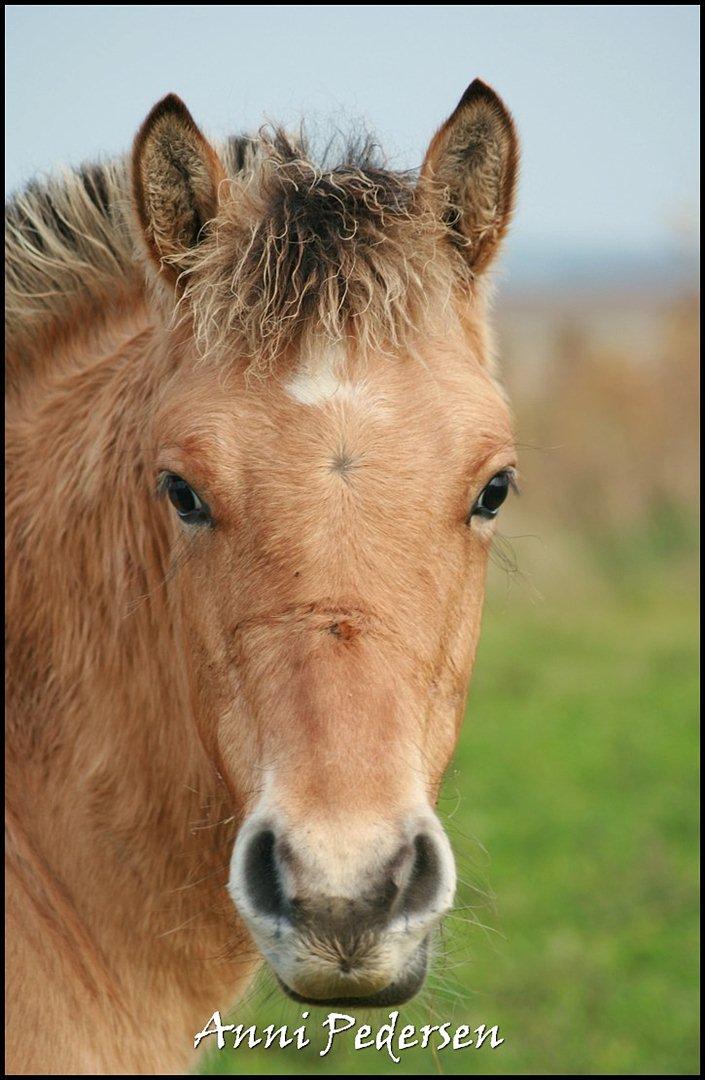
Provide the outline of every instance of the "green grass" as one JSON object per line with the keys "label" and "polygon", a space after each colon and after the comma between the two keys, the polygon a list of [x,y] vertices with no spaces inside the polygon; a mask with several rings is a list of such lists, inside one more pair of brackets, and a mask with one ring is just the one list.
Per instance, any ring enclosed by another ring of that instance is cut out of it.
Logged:
{"label": "green grass", "polygon": [[[650,560],[618,591],[601,584],[578,601],[524,603],[490,594],[464,731],[439,807],[454,844],[462,877],[457,912],[448,921],[425,993],[401,1010],[401,1023],[498,1024],[504,1041],[500,1048],[404,1052],[398,1067],[382,1052],[352,1050],[352,1038],[341,1034],[328,1057],[318,1056],[326,1041],[320,1025],[328,1010],[311,1010],[308,1028],[312,1044],[305,1050],[240,1050],[204,1055],[207,1073],[448,1073],[490,1075],[696,1074],[698,1070],[697,658],[696,597],[691,581],[665,576],[664,564]],[[236,1023],[300,1024],[301,1009],[284,1001],[267,975],[233,1014]],[[376,1026],[386,1020],[386,1012],[357,1017]]]}

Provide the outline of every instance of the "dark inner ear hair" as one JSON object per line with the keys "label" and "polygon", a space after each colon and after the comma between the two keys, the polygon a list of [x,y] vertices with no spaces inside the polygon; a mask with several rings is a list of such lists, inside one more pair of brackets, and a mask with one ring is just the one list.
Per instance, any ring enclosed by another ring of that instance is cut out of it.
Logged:
{"label": "dark inner ear hair", "polygon": [[190,248],[195,246],[201,237],[202,228],[209,217],[202,212],[192,180],[191,174],[184,162],[171,152],[167,152],[167,160],[174,170],[179,174],[188,193],[188,201],[191,211],[190,222],[185,224],[181,231],[180,238],[185,247]]}

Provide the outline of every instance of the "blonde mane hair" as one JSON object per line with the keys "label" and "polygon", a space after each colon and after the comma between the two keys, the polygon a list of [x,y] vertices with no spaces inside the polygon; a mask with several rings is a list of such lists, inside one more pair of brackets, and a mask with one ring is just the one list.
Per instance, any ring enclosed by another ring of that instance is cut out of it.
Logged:
{"label": "blonde mane hair", "polygon": [[[280,129],[262,130],[257,138],[234,137],[216,146],[225,171],[220,211],[188,252],[170,259],[181,280],[176,315],[189,321],[201,356],[241,355],[255,374],[266,373],[291,346],[301,348],[313,334],[335,342],[346,340],[361,350],[394,351],[412,347],[432,308],[448,313],[452,291],[468,273],[453,212],[438,216],[438,186],[428,179],[420,184],[417,173],[388,171],[370,139],[348,141],[336,150],[334,142],[317,158],[304,132],[295,139]],[[131,177],[126,157],[72,169],[42,183],[32,183],[6,206],[6,341],[12,358],[11,380],[35,353],[45,351],[50,337],[76,331],[78,313],[90,312],[92,327],[120,314],[153,284],[156,277],[144,256],[131,203]],[[173,295],[169,294],[169,314],[174,315]]]}

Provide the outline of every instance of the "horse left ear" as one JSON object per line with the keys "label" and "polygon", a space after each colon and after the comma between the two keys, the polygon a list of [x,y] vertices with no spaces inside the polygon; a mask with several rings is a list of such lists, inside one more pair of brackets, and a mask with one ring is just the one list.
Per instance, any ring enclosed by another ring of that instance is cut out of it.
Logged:
{"label": "horse left ear", "polygon": [[132,158],[132,180],[134,205],[148,253],[161,272],[174,283],[186,263],[185,256],[197,245],[203,234],[204,227],[218,212],[218,185],[225,176],[225,171],[215,150],[201,132],[181,99],[171,93],[154,106],[135,139]]}
{"label": "horse left ear", "polygon": [[480,274],[493,260],[509,224],[514,205],[519,155],[518,139],[512,118],[499,96],[481,80],[476,79],[468,87],[454,112],[435,135],[428,149],[421,172],[422,179],[431,181],[432,198],[439,200],[439,212],[457,233],[472,274]]}

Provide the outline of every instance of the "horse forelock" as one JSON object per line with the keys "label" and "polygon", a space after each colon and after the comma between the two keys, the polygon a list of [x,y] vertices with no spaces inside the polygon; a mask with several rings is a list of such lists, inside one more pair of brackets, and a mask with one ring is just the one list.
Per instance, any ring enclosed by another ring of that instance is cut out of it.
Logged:
{"label": "horse forelock", "polygon": [[[234,137],[216,146],[228,176],[221,187],[219,212],[199,242],[177,267],[181,275],[177,298],[168,297],[169,319],[185,316],[194,331],[199,355],[231,363],[237,355],[258,375],[272,370],[284,354],[315,336],[383,351],[409,347],[434,315],[448,312],[453,288],[464,269],[447,240],[448,226],[439,219],[414,173],[388,170],[373,143],[366,138],[330,145],[317,156],[303,132],[295,138],[278,129],[262,130],[256,138]],[[43,348],[50,332],[77,330],[86,309],[95,322],[118,310],[126,295],[151,298],[154,276],[141,258],[131,203],[128,160],[122,158],[64,171],[63,175],[30,185],[6,205],[6,331],[9,348],[28,354]]]}
{"label": "horse forelock", "polygon": [[303,137],[296,142],[278,130],[246,148],[234,148],[245,167],[230,176],[215,225],[195,252],[183,276],[185,309],[194,322],[197,341],[202,355],[242,354],[253,372],[269,372],[292,345],[300,347],[308,340],[348,341],[360,350],[395,351],[410,345],[435,314],[448,313],[453,287],[463,269],[446,240],[446,227],[427,201],[415,175],[387,170],[369,143],[346,146],[335,164],[326,156],[318,162]]}

